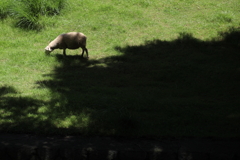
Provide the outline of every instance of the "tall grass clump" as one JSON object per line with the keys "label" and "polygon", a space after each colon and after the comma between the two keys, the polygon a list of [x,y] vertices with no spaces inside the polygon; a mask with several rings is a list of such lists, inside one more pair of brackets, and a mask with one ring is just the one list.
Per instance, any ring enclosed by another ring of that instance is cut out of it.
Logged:
{"label": "tall grass clump", "polygon": [[0,3],[0,19],[4,19],[5,18],[10,14],[9,9],[11,5],[11,4],[9,0],[1,0]]}
{"label": "tall grass clump", "polygon": [[11,11],[13,16],[13,17],[17,19],[16,26],[21,28],[28,29],[40,29],[44,27],[44,25],[41,19],[44,16],[52,16],[60,14],[60,11],[64,8],[65,4],[65,0],[14,0],[13,3]]}

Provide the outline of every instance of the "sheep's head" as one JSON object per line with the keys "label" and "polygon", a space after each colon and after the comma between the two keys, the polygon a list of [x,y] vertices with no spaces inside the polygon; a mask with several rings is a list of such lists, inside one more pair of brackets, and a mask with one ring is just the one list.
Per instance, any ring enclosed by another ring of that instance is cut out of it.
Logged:
{"label": "sheep's head", "polygon": [[54,49],[50,49],[52,48],[48,46],[45,48],[45,54],[50,54],[53,50]]}

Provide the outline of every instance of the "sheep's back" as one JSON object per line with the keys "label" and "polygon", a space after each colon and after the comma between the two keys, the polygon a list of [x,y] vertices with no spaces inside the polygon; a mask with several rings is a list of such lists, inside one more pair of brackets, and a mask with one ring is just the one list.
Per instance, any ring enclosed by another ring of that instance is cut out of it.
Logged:
{"label": "sheep's back", "polygon": [[62,34],[64,42],[65,43],[67,47],[66,48],[72,49],[76,49],[83,46],[86,46],[86,36],[84,34],[77,32],[68,32],[70,33]]}

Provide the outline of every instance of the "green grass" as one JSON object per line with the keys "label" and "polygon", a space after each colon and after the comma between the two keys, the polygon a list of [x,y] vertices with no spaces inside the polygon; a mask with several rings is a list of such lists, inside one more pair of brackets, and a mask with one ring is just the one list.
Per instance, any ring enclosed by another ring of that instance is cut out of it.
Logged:
{"label": "green grass", "polygon": [[43,17],[59,15],[61,11],[67,4],[65,0],[16,0],[18,1],[11,0],[5,1],[7,0],[4,0],[0,2],[0,17],[1,19],[5,19],[6,17],[11,16],[15,21],[15,26],[24,29],[31,30],[35,30],[39,31],[45,27],[45,21],[42,21]]}
{"label": "green grass", "polygon": [[[239,58],[240,30],[240,13],[238,0],[226,1],[211,1],[203,0],[195,2],[188,0],[161,1],[131,0],[106,0],[97,2],[92,0],[84,0],[78,1],[68,0],[68,4],[58,16],[41,16],[40,22],[45,26],[40,30],[26,30],[14,26],[15,18],[6,16],[0,22],[0,51],[0,131],[8,133],[22,133],[87,135],[145,137],[214,137],[239,138],[240,132],[239,122],[240,118],[239,100],[240,74]],[[44,55],[44,47],[58,35],[70,31],[77,31],[85,33],[88,38],[87,47],[89,51],[89,60],[79,58],[81,50],[67,50],[67,57],[63,57],[61,50],[56,50],[49,56]],[[0,6],[0,10],[8,7]]]}
{"label": "green grass", "polygon": [[10,5],[11,5],[8,0],[2,0],[0,3],[0,20],[5,18],[10,14],[9,11]]}

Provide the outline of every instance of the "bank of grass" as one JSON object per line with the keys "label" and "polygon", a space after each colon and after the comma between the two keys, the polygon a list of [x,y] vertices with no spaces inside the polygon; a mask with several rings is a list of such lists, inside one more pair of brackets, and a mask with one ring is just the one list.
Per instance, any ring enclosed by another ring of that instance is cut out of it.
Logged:
{"label": "bank of grass", "polygon": [[59,15],[62,9],[67,6],[67,1],[63,0],[16,0],[18,1],[12,0],[4,0],[0,2],[0,19],[7,19],[5,18],[10,17],[14,20],[13,25],[20,28],[28,30],[34,30],[39,31],[43,29],[46,25],[46,20],[42,20],[46,17]]}
{"label": "bank of grass", "polygon": [[[106,0],[99,2],[88,0],[77,1],[69,0],[67,8],[63,9],[59,16],[43,16],[41,20],[45,25],[43,30],[23,30],[13,25],[14,18],[6,17],[1,20],[0,44],[1,48],[0,61],[0,128],[1,132],[20,133],[63,134],[118,136],[127,136],[182,137],[186,136],[195,137],[239,137],[239,120],[240,116],[239,103],[239,34],[240,14],[237,0],[229,2],[223,1],[211,1],[203,0],[195,2],[189,0],[177,1]],[[62,57],[62,50],[56,50],[49,56],[44,55],[44,47],[58,35],[69,31],[79,31],[85,33],[88,37],[89,60],[81,59],[79,50],[67,50],[68,57]]]}

